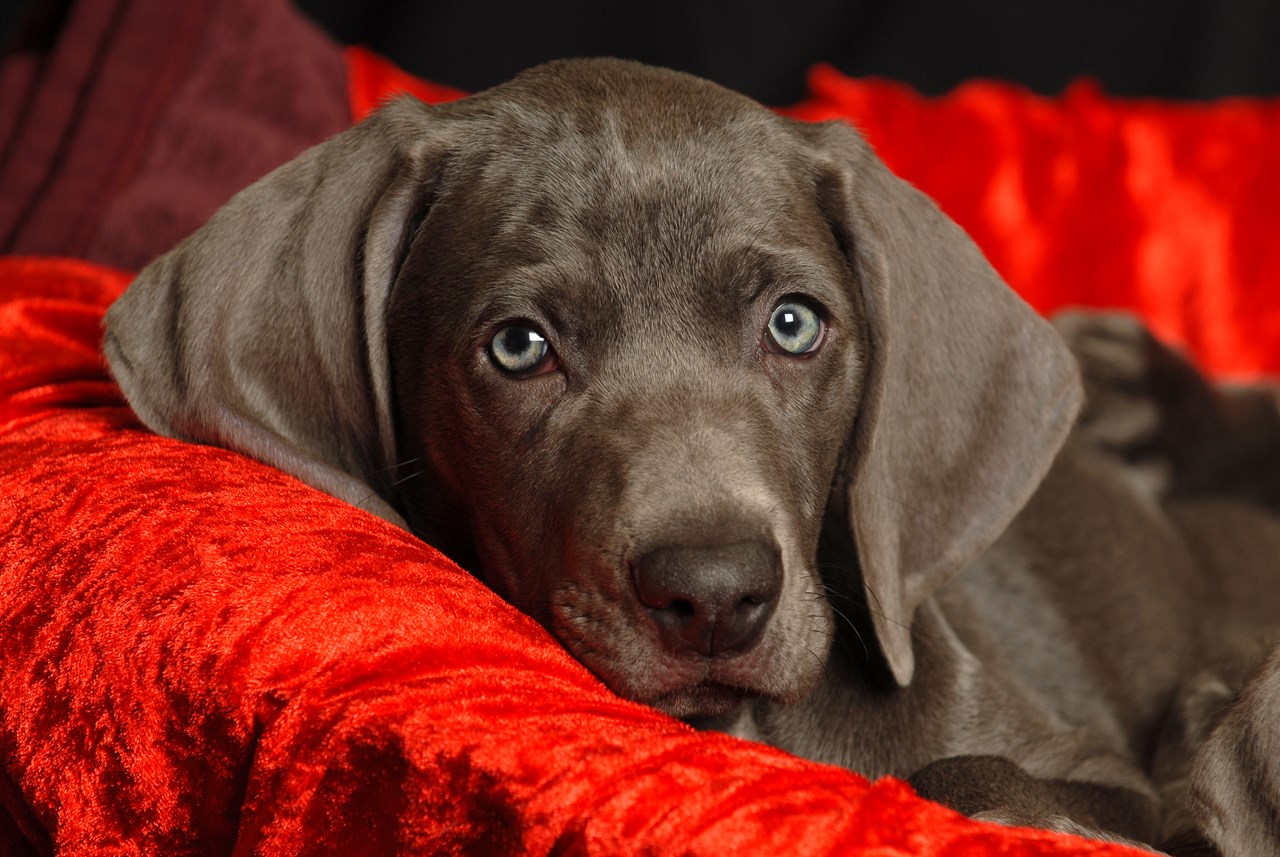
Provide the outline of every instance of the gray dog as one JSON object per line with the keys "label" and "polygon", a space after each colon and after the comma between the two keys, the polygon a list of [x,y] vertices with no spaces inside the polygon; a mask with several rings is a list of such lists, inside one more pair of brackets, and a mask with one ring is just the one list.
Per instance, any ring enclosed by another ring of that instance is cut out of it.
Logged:
{"label": "gray dog", "polygon": [[[237,449],[420,534],[536,619],[616,692],[681,718],[868,773],[907,776],[922,793],[979,817],[1148,841],[1207,833],[1225,854],[1280,853],[1275,825],[1280,782],[1277,661],[1256,676],[1269,624],[1280,620],[1280,520],[1257,503],[1177,490],[1186,469],[1174,454],[1160,496],[1103,444],[1073,431],[1081,399],[1080,369],[1060,336],[1006,288],[969,239],[924,196],[890,174],[847,125],[793,123],[706,81],[621,61],[568,61],[542,66],[497,89],[442,107],[401,100],[244,190],[188,241],[147,268],[107,316],[106,354],[125,394],[145,423],[162,434]],[[1107,352],[1109,332],[1087,324],[1071,333],[1081,353]],[[1117,348],[1143,356],[1140,337],[1120,335]],[[1141,358],[1131,374],[1141,382],[1152,364]]]}

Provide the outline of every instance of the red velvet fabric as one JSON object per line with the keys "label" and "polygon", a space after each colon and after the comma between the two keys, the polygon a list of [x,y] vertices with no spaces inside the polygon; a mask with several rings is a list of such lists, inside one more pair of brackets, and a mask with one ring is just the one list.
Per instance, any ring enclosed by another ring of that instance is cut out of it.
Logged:
{"label": "red velvet fabric", "polygon": [[[568,853],[1117,854],[1126,849],[1049,834],[977,824],[916,798],[896,780],[870,784],[856,775],[685,726],[611,695],[538,627],[429,548],[389,525],[233,453],[157,438],[139,427],[106,374],[98,348],[100,315],[130,276],[72,259],[7,258],[0,265],[0,854],[205,854]],[[850,81],[819,69],[803,116],[849,115],[863,126],[888,161],[933,194],[976,235],[1004,273],[1040,308],[1079,302],[1135,305],[1224,373],[1280,370],[1280,296],[1263,287],[1280,262],[1280,247],[1266,241],[1266,204],[1276,189],[1277,106],[1267,101],[1197,108],[1110,101],[1084,89],[1051,101],[993,84],[977,84],[932,101],[887,83]],[[437,99],[450,93],[414,82],[362,51],[348,52],[353,113],[358,115],[399,85]]]}

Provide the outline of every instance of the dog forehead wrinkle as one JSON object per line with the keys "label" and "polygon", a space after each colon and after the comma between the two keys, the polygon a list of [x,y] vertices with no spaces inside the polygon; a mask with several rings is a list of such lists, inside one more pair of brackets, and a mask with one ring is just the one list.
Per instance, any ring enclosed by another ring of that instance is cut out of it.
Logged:
{"label": "dog forehead wrinkle", "polygon": [[725,235],[736,235],[755,223],[751,212],[778,206],[771,200],[778,192],[763,192],[760,186],[746,193],[729,190],[738,183],[735,177],[708,180],[707,176],[690,176],[673,169],[658,170],[643,178],[627,177],[614,168],[606,168],[601,176],[593,176],[588,166],[568,177],[538,175],[523,189],[519,178],[512,178],[503,196],[498,239],[525,242],[529,250],[556,257],[556,249],[573,247],[624,250],[626,258],[638,267],[667,268],[695,259],[725,240]]}
{"label": "dog forehead wrinkle", "polygon": [[523,103],[505,105],[494,122],[479,123],[462,148],[462,159],[479,165],[479,178],[509,192],[508,197],[517,206],[550,195],[563,204],[575,199],[579,209],[593,210],[610,199],[633,198],[658,189],[663,195],[687,197],[690,191],[724,191],[758,188],[793,170],[794,142],[781,131],[777,119],[749,101],[715,117],[697,114],[672,117],[672,106],[667,103],[622,109],[607,103],[571,101],[548,106]]}
{"label": "dog forehead wrinkle", "polygon": [[[803,211],[800,201],[811,197],[812,176],[794,165],[794,141],[767,132],[769,123],[737,109],[721,119],[722,133],[708,133],[708,123],[657,133],[646,116],[623,115],[614,109],[590,113],[590,133],[584,133],[581,113],[524,108],[503,114],[520,130],[475,135],[463,174],[481,177],[486,192],[469,191],[469,204],[492,205],[495,233],[487,239],[505,255],[563,266],[585,288],[607,292],[614,308],[639,310],[626,327],[647,326],[667,305],[701,303],[708,309],[722,311],[726,304],[714,272],[735,249],[812,243],[816,226],[820,240],[831,241],[815,213]],[[646,331],[651,335],[670,328],[670,317]],[[506,137],[519,141],[514,148],[498,145]]]}

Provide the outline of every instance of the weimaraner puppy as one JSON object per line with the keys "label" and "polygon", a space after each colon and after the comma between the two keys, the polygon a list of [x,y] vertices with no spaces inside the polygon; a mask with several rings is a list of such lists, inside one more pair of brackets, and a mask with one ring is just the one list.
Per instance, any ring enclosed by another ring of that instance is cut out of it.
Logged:
{"label": "weimaraner puppy", "polygon": [[[434,107],[402,99],[245,189],[182,245],[147,268],[108,314],[105,345],[112,369],[141,420],[159,433],[240,450],[400,525],[438,546],[543,625],[616,692],[684,719],[868,773],[907,776],[922,793],[977,816],[1155,843],[1166,820],[1242,800],[1241,766],[1277,764],[1239,749],[1233,736],[1275,705],[1274,675],[1251,685],[1221,732],[1200,721],[1167,739],[1170,706],[1197,697],[1187,681],[1217,669],[1244,635],[1280,618],[1278,516],[1230,497],[1157,495],[1110,448],[1072,432],[1082,397],[1079,367],[1061,338],[1002,283],[970,240],[924,196],[891,174],[849,126],[792,122],[706,81],[625,61],[553,62],[472,98]],[[1265,818],[1226,845],[1277,840]],[[1215,515],[1233,520],[1235,541],[1215,547]],[[1151,763],[1157,746],[1171,774],[1159,781]]]}

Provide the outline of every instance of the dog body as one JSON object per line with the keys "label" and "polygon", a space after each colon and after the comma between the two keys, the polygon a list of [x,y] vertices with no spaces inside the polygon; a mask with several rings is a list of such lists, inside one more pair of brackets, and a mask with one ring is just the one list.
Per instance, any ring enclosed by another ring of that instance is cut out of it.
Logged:
{"label": "dog body", "polygon": [[[996,544],[922,604],[915,618],[916,675],[908,688],[868,680],[867,657],[856,639],[833,651],[826,678],[799,705],[756,704],[750,720],[737,724],[744,734],[802,755],[869,773],[907,776],[918,791],[973,815],[1076,832],[1073,822],[1172,848],[1191,838],[1186,776],[1204,738],[1266,652],[1258,648],[1246,669],[1219,667],[1239,661],[1231,647],[1262,633],[1273,643],[1278,602],[1274,581],[1280,536],[1275,517],[1222,497],[1178,501],[1171,512],[1137,490],[1116,463],[1080,439],[1069,440],[1038,491]],[[1195,683],[1210,678],[1220,693],[1190,736],[1169,736],[1170,709]],[[1030,783],[991,758],[1007,759],[1042,782]],[[1230,557],[1196,549],[1230,540]],[[1216,809],[1229,816],[1239,805]],[[1271,853],[1246,849],[1224,853]]]}
{"label": "dog body", "polygon": [[[1081,396],[1077,366],[1059,337],[1004,286],[969,240],[924,197],[891,175],[848,127],[793,123],[702,80],[619,61],[574,61],[543,66],[487,93],[437,108],[402,100],[240,193],[196,235],[148,268],[108,315],[106,351],[122,388],[145,423],[163,433],[241,450],[415,531],[538,620],[615,691],[683,718],[874,774],[908,775],[923,793],[987,818],[1156,839],[1161,785],[1148,776],[1167,710],[1188,676],[1213,667],[1224,625],[1253,628],[1280,617],[1274,568],[1216,561],[1190,550],[1183,525],[1096,445],[1069,437]],[[1280,540],[1270,523],[1244,529],[1241,557],[1278,556]]]}

